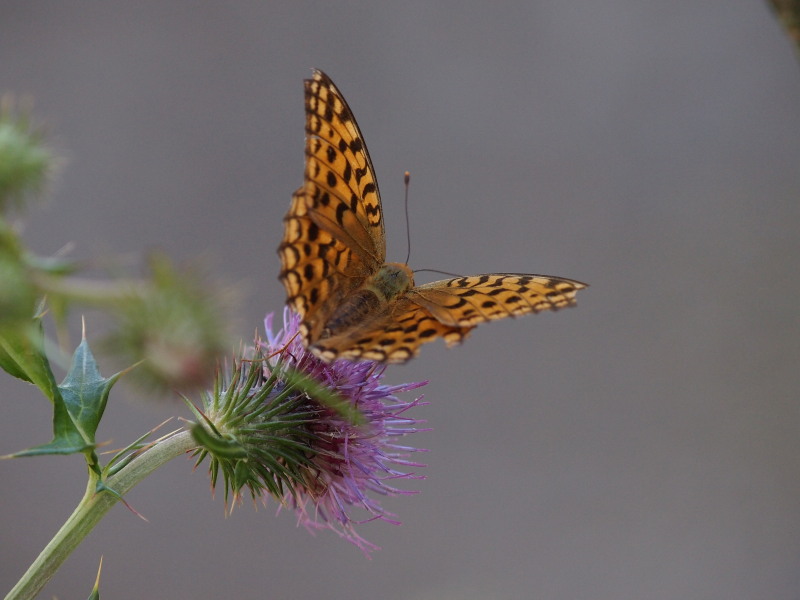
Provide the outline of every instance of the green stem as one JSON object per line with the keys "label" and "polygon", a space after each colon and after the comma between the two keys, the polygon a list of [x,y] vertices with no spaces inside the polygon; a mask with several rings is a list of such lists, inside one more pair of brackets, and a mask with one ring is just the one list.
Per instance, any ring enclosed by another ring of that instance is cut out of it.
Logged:
{"label": "green stem", "polygon": [[105,281],[73,276],[56,276],[40,271],[32,271],[31,278],[34,283],[43,294],[53,294],[67,297],[74,301],[79,301],[98,305],[103,305],[141,296],[142,291],[150,285],[142,280],[129,280]]}
{"label": "green stem", "polygon": [[[90,477],[84,496],[72,514],[50,542],[7,596],[5,600],[26,600],[34,598],[51,578],[65,560],[109,510],[118,502],[119,498],[109,492],[95,493],[97,478],[90,471]],[[121,470],[106,481],[106,486],[123,496],[150,473],[170,460],[197,447],[189,431],[182,431],[160,441],[142,453]]]}

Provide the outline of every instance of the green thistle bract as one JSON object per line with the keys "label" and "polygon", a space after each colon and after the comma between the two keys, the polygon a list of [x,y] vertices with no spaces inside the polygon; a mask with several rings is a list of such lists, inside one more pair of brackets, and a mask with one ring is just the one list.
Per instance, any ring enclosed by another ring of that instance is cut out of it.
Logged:
{"label": "green thistle bract", "polygon": [[[377,549],[354,531],[355,524],[376,519],[398,524],[393,515],[384,510],[374,496],[414,493],[389,486],[389,480],[423,478],[404,469],[424,466],[407,458],[418,449],[396,444],[398,438],[417,431],[418,420],[404,416],[408,409],[421,404],[421,397],[401,402],[394,394],[419,388],[424,382],[388,386],[381,384],[385,366],[372,362],[337,361],[325,364],[306,350],[297,337],[299,317],[286,309],[283,328],[273,335],[271,314],[266,319],[267,342],[257,340],[250,356],[235,363],[230,375],[219,375],[213,391],[204,396],[204,411],[193,432],[202,449],[198,451],[198,463],[209,454],[212,487],[223,477],[226,504],[242,500],[242,491],[247,489],[253,499],[266,500],[266,494],[278,500],[281,506],[295,509],[299,522],[310,530],[331,529],[366,552]],[[365,517],[357,521],[352,512],[361,511]]]}

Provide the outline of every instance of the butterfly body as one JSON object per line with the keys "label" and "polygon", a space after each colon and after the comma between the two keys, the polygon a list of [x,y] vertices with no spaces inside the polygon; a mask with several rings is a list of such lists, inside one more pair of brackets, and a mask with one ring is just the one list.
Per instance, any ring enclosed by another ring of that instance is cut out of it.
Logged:
{"label": "butterfly body", "polygon": [[280,277],[287,291],[287,302],[302,318],[300,332],[307,346],[324,361],[339,358],[376,360],[383,362],[404,362],[416,355],[422,344],[440,337],[449,345],[461,342],[477,324],[493,320],[573,306],[576,292],[587,285],[573,280],[543,275],[499,273],[454,278],[416,286],[412,270],[406,264],[385,262],[385,238],[379,189],[364,139],[342,94],[324,73],[315,70],[312,79],[305,81],[306,133],[306,163],[304,183],[294,194],[285,220],[284,237],[279,249],[282,265]]}
{"label": "butterfly body", "polygon": [[352,330],[365,322],[370,316],[378,314],[382,306],[390,306],[395,300],[413,287],[413,273],[406,265],[398,263],[386,263],[375,274],[370,277],[355,291],[343,299],[341,303],[328,318],[320,338],[328,338]]}

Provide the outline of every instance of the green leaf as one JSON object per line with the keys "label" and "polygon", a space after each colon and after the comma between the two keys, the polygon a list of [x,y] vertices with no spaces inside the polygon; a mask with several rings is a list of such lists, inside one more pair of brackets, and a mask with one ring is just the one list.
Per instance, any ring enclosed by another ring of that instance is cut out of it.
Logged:
{"label": "green leaf", "polygon": [[87,443],[73,422],[66,408],[64,401],[59,395],[54,405],[54,413],[53,422],[54,436],[52,441],[46,444],[35,446],[11,455],[13,457],[48,455],[54,454],[65,455],[89,451],[93,448],[93,444]]}
{"label": "green leaf", "polygon": [[[53,454],[87,453],[91,465],[96,461],[92,451],[96,443],[95,439],[96,431],[105,408],[110,390],[119,377],[119,373],[107,379],[101,376],[93,355],[85,338],[74,352],[70,369],[60,386],[56,386],[54,380],[51,398],[54,405],[54,436],[51,442],[15,453],[13,457]],[[52,381],[53,377],[47,364],[47,371]],[[31,378],[33,382],[39,384]]]}
{"label": "green leaf", "polygon": [[78,429],[86,442],[93,446],[95,442],[96,431],[106,406],[109,392],[119,378],[119,373],[109,378],[103,378],[100,373],[95,359],[85,338],[84,338],[74,352],[70,369],[59,388],[72,421]]}
{"label": "green leaf", "polygon": [[10,374],[35,385],[53,402],[58,393],[56,383],[44,350],[43,339],[44,339],[41,319],[35,318],[28,327],[14,327],[4,328],[0,333],[0,367]]}
{"label": "green leaf", "polygon": [[33,383],[23,367],[19,363],[15,358],[11,348],[7,347],[11,344],[5,331],[3,337],[0,337],[0,368],[15,377],[29,383]]}

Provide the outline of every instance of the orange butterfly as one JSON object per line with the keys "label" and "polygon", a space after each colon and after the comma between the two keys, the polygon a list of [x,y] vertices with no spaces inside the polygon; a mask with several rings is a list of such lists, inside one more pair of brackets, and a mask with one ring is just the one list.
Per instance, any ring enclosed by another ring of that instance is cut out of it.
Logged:
{"label": "orange butterfly", "polygon": [[300,332],[308,348],[325,361],[341,358],[402,363],[417,355],[420,345],[442,336],[448,346],[461,342],[476,325],[489,321],[575,305],[575,293],[588,285],[564,278],[526,274],[502,273],[459,277],[415,286],[411,269],[403,263],[385,263],[385,237],[380,196],[374,170],[363,138],[349,106],[329,77],[316,69],[311,79],[305,81],[306,140],[305,184],[294,193],[285,222],[284,238],[278,249],[282,264],[280,278],[288,293],[287,303],[302,317]]}

